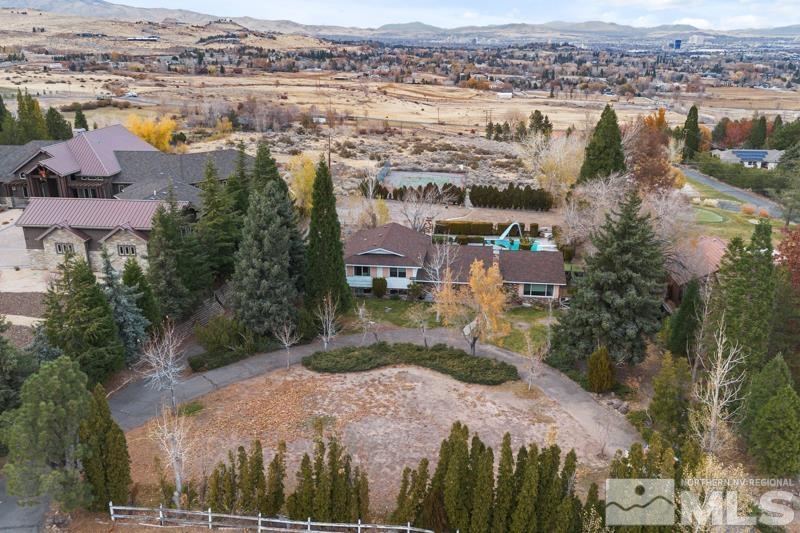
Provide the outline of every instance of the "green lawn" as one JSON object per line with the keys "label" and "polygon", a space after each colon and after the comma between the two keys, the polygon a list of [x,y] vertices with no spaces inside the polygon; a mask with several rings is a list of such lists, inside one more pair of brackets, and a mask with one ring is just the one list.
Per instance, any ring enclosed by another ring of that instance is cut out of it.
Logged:
{"label": "green lawn", "polygon": [[[489,341],[498,346],[519,353],[524,353],[526,349],[526,341],[525,336],[529,335],[533,341],[534,348],[540,346],[546,341],[547,333],[547,325],[540,322],[548,317],[548,313],[546,309],[530,307],[518,307],[509,310],[506,314],[507,321],[510,322],[512,328],[509,334],[503,337]],[[554,309],[553,314],[554,319],[558,316],[558,311]],[[528,327],[521,327],[522,323]]]}
{"label": "green lawn", "polygon": [[[392,324],[401,327],[416,327],[416,324],[411,323],[407,315],[408,310],[414,305],[418,303],[430,309],[430,304],[422,301],[414,302],[403,299],[397,299],[385,298],[381,299],[371,298],[360,298],[356,300],[356,307],[364,304],[375,322]],[[429,320],[429,326],[434,327],[437,325],[432,311]],[[357,307],[350,314],[353,321],[357,316]]]}
{"label": "green lawn", "polygon": [[[754,224],[750,221],[759,219],[758,215],[745,215],[739,212],[734,212],[712,207],[704,206],[702,207],[694,207],[697,214],[697,222],[698,226],[703,233],[720,237],[729,240],[735,236],[739,236],[745,239],[749,239],[754,229]],[[783,227],[783,222],[776,219],[770,219],[773,229],[773,239],[777,242],[781,236],[779,229]]]}

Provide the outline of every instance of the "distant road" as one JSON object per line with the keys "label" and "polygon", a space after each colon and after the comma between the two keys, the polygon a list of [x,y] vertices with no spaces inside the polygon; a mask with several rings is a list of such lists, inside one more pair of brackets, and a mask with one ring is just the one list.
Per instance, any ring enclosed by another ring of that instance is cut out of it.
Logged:
{"label": "distant road", "polygon": [[725,183],[689,167],[683,166],[679,166],[687,177],[704,185],[713,188],[719,192],[735,198],[745,203],[752,204],[757,210],[766,209],[773,218],[782,218],[783,211],[780,205],[775,202],[755,193],[741,189]]}

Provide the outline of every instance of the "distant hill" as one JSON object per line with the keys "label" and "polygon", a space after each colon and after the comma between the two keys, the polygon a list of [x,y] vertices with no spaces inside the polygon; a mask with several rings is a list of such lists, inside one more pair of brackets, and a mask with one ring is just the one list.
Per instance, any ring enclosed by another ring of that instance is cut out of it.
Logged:
{"label": "distant hill", "polygon": [[[571,39],[588,41],[620,38],[625,39],[662,39],[687,37],[694,34],[752,37],[776,37],[789,38],[800,37],[800,25],[763,29],[747,29],[724,31],[702,30],[689,25],[662,25],[654,27],[637,27],[601,21],[572,22],[556,21],[539,24],[520,23],[483,26],[466,26],[454,28],[441,28],[420,22],[386,24],[377,28],[365,28],[319,25],[306,25],[287,20],[266,20],[249,17],[233,17],[232,21],[254,30],[343,39],[370,39],[463,41],[478,40],[482,42],[509,42],[542,39]],[[166,19],[193,24],[203,24],[223,18],[222,14],[214,15],[179,9],[155,8],[140,8],[98,0],[0,0],[0,8],[24,8],[96,18],[130,21],[160,22]]]}

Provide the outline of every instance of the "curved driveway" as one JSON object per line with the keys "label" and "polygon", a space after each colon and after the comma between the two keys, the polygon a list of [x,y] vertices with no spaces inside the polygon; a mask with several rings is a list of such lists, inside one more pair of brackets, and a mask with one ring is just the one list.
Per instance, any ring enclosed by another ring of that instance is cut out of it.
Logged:
{"label": "curved driveway", "polygon": [[777,218],[782,218],[783,214],[783,210],[779,204],[756,193],[741,189],[725,183],[702,173],[692,168],[680,165],[680,168],[687,177],[704,185],[712,188],[723,194],[733,197],[742,202],[752,204],[759,210],[763,208],[767,210],[772,217]]}
{"label": "curved driveway", "polygon": [[[532,382],[558,404],[588,433],[604,444],[606,453],[611,454],[618,449],[627,449],[640,438],[638,433],[621,414],[598,402],[577,384],[553,368],[545,365]],[[193,375],[180,383],[176,392],[180,403],[188,401],[230,384],[285,367],[287,363],[286,351],[281,350],[259,354],[224,367]],[[114,417],[125,431],[141,425],[153,418],[162,402],[161,394],[147,387],[143,380],[130,383],[110,397],[109,402]],[[528,377],[525,359],[513,352],[490,345],[479,344],[476,353],[480,356],[507,362],[517,367],[523,379]],[[380,340],[388,342],[405,342],[424,344],[420,331],[413,329],[393,329],[379,332]],[[463,337],[455,330],[440,328],[428,332],[428,343],[443,343],[462,348],[467,347]],[[294,347],[290,350],[289,364],[297,364],[305,356],[322,349],[321,343],[316,342]],[[334,348],[361,344],[362,334],[338,336],[330,345]]]}

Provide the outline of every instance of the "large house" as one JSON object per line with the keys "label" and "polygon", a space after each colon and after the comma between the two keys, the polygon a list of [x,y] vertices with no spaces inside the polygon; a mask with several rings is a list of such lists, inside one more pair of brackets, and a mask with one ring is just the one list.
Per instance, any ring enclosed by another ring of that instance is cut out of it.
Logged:
{"label": "large house", "polygon": [[[0,203],[16,207],[26,207],[30,198],[39,197],[80,198],[163,199],[171,183],[178,200],[199,204],[199,190],[197,186],[203,179],[205,167],[209,157],[214,163],[222,180],[234,171],[237,155],[236,150],[219,150],[205,153],[175,154],[161,152],[120,125],[115,125],[99,129],[77,133],[75,137],[66,141],[33,141],[21,146],[0,146]],[[246,161],[252,166],[252,158],[248,156]]]}
{"label": "large house", "polygon": [[161,201],[149,200],[85,199],[79,198],[31,198],[27,208],[15,223],[22,228],[26,247],[32,259],[33,266],[54,271],[68,253],[87,261],[94,271],[101,268],[101,252],[103,247],[107,248],[114,269],[121,270],[128,258],[135,258],[145,269],[147,265],[146,252],[153,217]]}
{"label": "large house", "polygon": [[[344,258],[347,282],[357,294],[370,294],[374,278],[385,278],[391,294],[404,294],[412,282],[424,284],[431,282],[426,273],[426,268],[435,252],[431,237],[395,223],[391,223],[377,228],[358,231],[346,242]],[[470,266],[476,260],[482,261],[486,268],[496,261],[499,265],[504,284],[524,299],[533,298],[557,299],[563,296],[566,285],[563,257],[559,251],[497,250],[490,246],[465,246],[451,245],[452,249],[450,267],[454,284],[468,284]]]}
{"label": "large house", "polygon": [[738,164],[750,168],[773,169],[777,167],[783,152],[782,150],[737,149],[731,150],[713,150],[712,154],[719,158],[723,162],[731,164]]}

